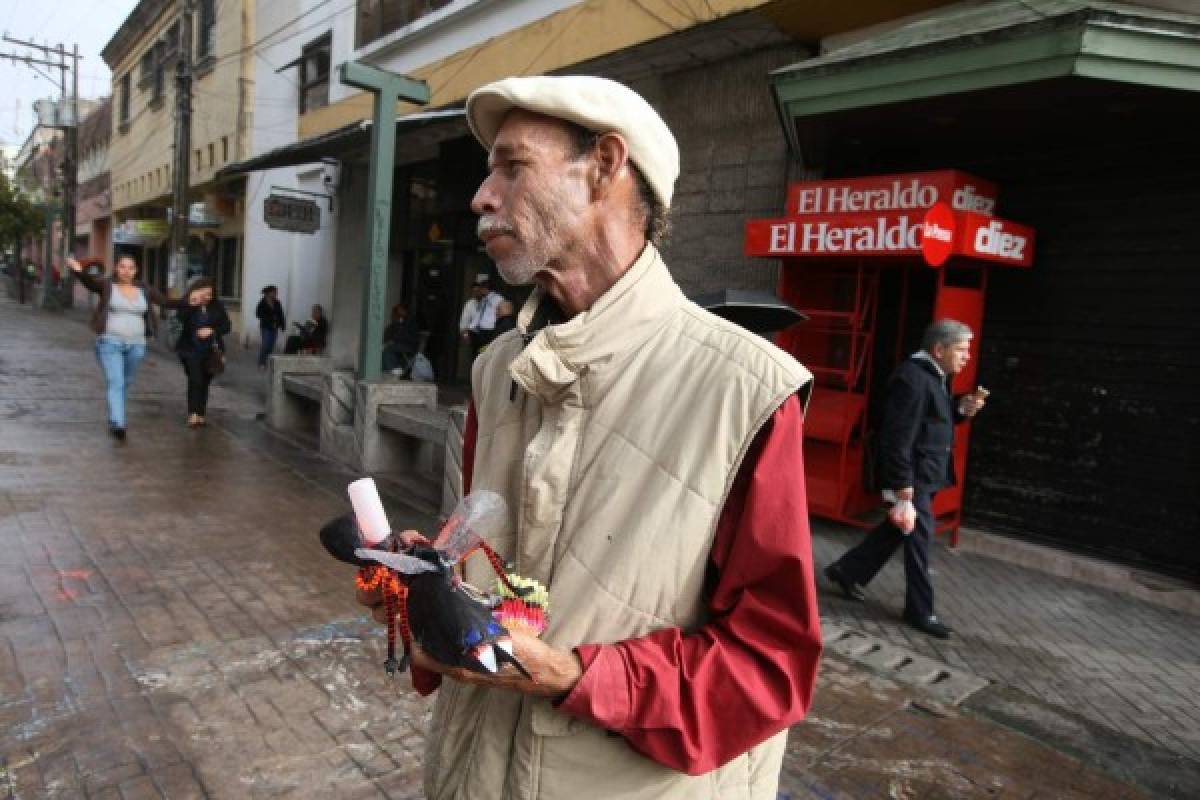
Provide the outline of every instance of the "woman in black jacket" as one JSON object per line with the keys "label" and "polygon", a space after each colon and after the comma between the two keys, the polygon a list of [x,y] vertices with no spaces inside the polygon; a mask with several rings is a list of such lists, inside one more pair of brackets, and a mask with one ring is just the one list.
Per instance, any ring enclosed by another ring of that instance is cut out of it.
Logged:
{"label": "woman in black jacket", "polygon": [[214,373],[210,365],[216,354],[224,352],[222,337],[231,331],[230,320],[222,304],[215,298],[213,281],[202,277],[192,284],[185,295],[186,303],[177,313],[182,328],[175,348],[187,375],[188,426],[194,428],[205,424],[209,387]]}

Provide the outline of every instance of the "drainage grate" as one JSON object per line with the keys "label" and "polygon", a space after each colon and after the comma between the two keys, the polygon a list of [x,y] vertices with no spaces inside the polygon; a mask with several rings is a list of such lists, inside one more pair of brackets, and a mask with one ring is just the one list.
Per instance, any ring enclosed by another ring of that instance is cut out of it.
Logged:
{"label": "drainage grate", "polygon": [[826,648],[899,683],[925,691],[938,701],[952,705],[958,705],[989,684],[988,680],[888,643],[862,632],[850,629],[823,619],[822,630]]}

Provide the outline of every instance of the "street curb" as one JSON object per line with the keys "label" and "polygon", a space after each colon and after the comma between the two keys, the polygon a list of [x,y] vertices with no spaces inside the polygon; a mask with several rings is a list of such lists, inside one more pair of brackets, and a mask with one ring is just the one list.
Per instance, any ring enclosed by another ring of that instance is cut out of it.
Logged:
{"label": "street curb", "polygon": [[962,526],[958,547],[949,550],[979,555],[1106,589],[1156,605],[1200,617],[1200,588],[1179,579],[1037,544]]}

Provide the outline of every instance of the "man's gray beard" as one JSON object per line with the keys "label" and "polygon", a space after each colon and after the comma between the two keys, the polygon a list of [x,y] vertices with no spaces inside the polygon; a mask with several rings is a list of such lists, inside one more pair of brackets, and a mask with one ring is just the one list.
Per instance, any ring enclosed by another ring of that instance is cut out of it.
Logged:
{"label": "man's gray beard", "polygon": [[498,270],[507,284],[515,286],[522,286],[532,284],[537,273],[545,267],[545,261],[537,259],[529,253],[510,257],[503,261],[498,260],[495,262]]}

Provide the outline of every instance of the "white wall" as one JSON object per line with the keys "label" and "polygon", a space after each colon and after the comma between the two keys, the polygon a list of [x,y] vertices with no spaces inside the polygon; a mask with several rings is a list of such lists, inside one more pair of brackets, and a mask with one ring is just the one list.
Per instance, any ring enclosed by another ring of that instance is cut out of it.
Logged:
{"label": "white wall", "polygon": [[354,50],[353,18],[347,12],[345,20],[339,18],[333,37],[332,51],[335,79],[331,88],[330,101],[336,102],[361,91],[341,84],[336,79],[337,65],[349,60],[357,60],[402,74],[408,74],[418,68],[443,59],[505,33],[524,27],[563,9],[579,4],[583,0],[456,0],[451,4],[369,44],[360,50]]}
{"label": "white wall", "polygon": [[[321,226],[313,235],[270,229],[263,220],[264,201],[273,192],[291,194],[276,187],[326,194],[333,188],[324,177],[335,178],[337,170],[317,163],[252,173],[247,176],[243,273],[243,290],[247,322],[243,345],[256,347],[261,335],[250,313],[266,284],[276,285],[291,328],[291,322],[305,320],[312,305],[320,303],[328,314],[332,306],[337,206],[331,214],[328,201],[298,194],[292,196],[315,200],[321,210]],[[299,68],[293,67],[276,74],[275,70],[299,57],[303,47],[339,24],[352,24],[353,18],[349,12],[332,13],[317,0],[258,0],[256,30],[259,37],[279,31],[262,43],[255,67],[254,100],[255,113],[251,149],[256,156],[297,141]],[[283,350],[282,336],[277,349]]]}

